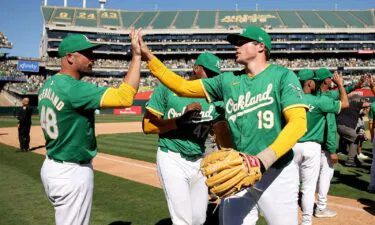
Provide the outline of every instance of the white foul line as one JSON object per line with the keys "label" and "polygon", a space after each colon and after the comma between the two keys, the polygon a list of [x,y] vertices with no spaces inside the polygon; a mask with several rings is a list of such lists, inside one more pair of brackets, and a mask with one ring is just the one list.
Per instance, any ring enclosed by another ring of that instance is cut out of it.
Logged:
{"label": "white foul line", "polygon": [[95,156],[101,158],[108,160],[124,164],[127,164],[133,166],[149,169],[155,171],[156,171],[156,168],[154,167],[147,166],[135,163],[128,162],[124,161],[111,158],[110,158],[100,155]]}

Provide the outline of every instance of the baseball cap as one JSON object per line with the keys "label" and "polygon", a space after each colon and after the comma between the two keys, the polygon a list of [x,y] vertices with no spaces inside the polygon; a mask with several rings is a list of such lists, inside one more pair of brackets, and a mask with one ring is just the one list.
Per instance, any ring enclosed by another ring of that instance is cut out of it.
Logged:
{"label": "baseball cap", "polygon": [[332,73],[326,68],[321,68],[315,71],[315,80],[320,81],[322,81],[326,79],[327,78],[332,78]]}
{"label": "baseball cap", "polygon": [[236,44],[239,39],[243,39],[243,38],[257,41],[264,44],[269,51],[271,50],[271,39],[268,33],[261,28],[259,27],[254,26],[250,26],[246,28],[239,34],[229,34],[227,37],[228,42],[229,42],[234,45]]}
{"label": "baseball cap", "polygon": [[94,49],[98,48],[103,45],[101,44],[95,44],[91,43],[89,39],[84,35],[80,34],[76,34],[65,37],[60,44],[58,49],[58,53],[59,57],[62,57],[70,53],[81,51],[89,49]]}
{"label": "baseball cap", "polygon": [[298,77],[300,81],[315,80],[314,74],[313,70],[309,69],[303,69],[298,72]]}
{"label": "baseball cap", "polygon": [[201,53],[196,60],[194,64],[195,65],[199,65],[204,67],[218,74],[222,73],[221,72],[220,65],[222,60],[220,58],[213,54],[208,52],[204,52],[206,53]]}

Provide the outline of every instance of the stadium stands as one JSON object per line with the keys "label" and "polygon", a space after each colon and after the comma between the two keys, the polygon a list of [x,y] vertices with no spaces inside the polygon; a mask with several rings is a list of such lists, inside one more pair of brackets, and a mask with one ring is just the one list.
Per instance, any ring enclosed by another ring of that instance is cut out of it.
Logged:
{"label": "stadium stands", "polygon": [[[318,59],[310,58],[296,58],[292,59],[284,58],[276,58],[270,60],[270,63],[278,64],[289,68],[293,70],[299,70],[306,67],[314,69],[321,67],[327,67],[332,69],[336,69],[338,67],[344,67],[348,70],[357,70],[366,69],[366,68],[375,70],[375,59],[371,59],[365,60],[357,58],[322,58]],[[110,68],[119,68],[127,71],[129,65],[129,61],[123,60],[101,59],[97,59],[94,64],[94,68],[98,69],[98,71],[103,70]],[[175,71],[190,71],[194,63],[194,59],[168,59],[163,61],[168,67]],[[234,59],[224,59],[221,67],[225,70],[237,70],[242,68],[239,64],[235,63]],[[46,58],[45,61],[46,68],[55,67],[59,67],[60,62],[58,58]],[[142,63],[142,70],[147,71],[145,64],[146,63]]]}
{"label": "stadium stands", "polygon": [[[228,33],[239,33],[242,28],[250,25],[261,26],[272,36],[272,56],[270,62],[282,65],[296,71],[306,67],[314,69],[321,67],[327,67],[331,70],[335,70],[339,67],[344,67],[346,83],[356,80],[361,75],[375,72],[375,23],[374,9],[360,10],[289,10],[247,11],[243,10],[233,11],[210,10],[176,11],[130,11],[111,9],[103,9],[49,6],[42,6],[42,12],[44,19],[44,34],[41,41],[40,73],[28,73],[22,77],[27,78],[27,83],[12,83],[8,88],[19,94],[36,94],[44,80],[58,71],[60,62],[57,56],[58,45],[64,37],[77,33],[84,33],[92,42],[105,44],[100,48],[95,50],[94,54],[97,59],[94,64],[92,77],[86,77],[85,80],[99,86],[118,86],[124,73],[128,69],[131,58],[131,49],[128,35],[130,27],[142,27],[145,40],[151,49],[167,66],[180,75],[190,74],[194,60],[199,54],[205,51],[213,52],[223,59],[222,71],[239,70],[243,68],[234,61],[235,48],[226,41]],[[157,80],[150,76],[144,62],[142,65],[142,77],[139,91],[150,91],[158,84]]]}
{"label": "stadium stands", "polygon": [[47,6],[42,8],[45,24],[68,23],[74,26],[92,27],[95,23],[87,20],[96,20],[97,27],[110,26],[126,29],[132,25],[136,27],[150,27],[156,29],[167,29],[172,25],[177,29],[187,29],[194,28],[209,29],[228,28],[232,26],[244,27],[249,25],[268,26],[275,28],[323,28],[327,27],[334,28],[340,28],[351,27],[355,28],[374,27],[373,14],[373,10],[360,10],[356,11],[352,10],[338,11],[284,11],[280,10],[270,11],[176,11],[159,11],[137,12],[114,10],[88,9],[84,9],[76,8]]}
{"label": "stadium stands", "polygon": [[6,48],[10,49],[14,46],[13,45],[8,39],[7,36],[4,35],[3,32],[0,32],[0,48]]}

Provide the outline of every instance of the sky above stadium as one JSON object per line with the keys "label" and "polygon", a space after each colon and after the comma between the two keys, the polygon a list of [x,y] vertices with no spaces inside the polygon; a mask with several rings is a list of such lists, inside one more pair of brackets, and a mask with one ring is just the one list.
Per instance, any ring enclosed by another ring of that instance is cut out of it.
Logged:
{"label": "sky above stadium", "polygon": [[[258,7],[258,10],[296,9],[313,10],[311,9],[331,10],[368,9],[375,8],[375,0],[280,0],[188,0],[184,1],[178,0],[107,0],[106,8],[129,10],[198,10],[236,10],[254,10]],[[7,53],[12,56],[35,57],[39,57],[38,49],[42,33],[43,24],[43,20],[40,8],[44,0],[1,0],[0,13],[0,31],[4,33],[13,44],[13,49],[0,49],[0,52]],[[87,8],[100,8],[98,0],[87,0]],[[82,7],[82,0],[68,0],[68,6]],[[63,6],[64,0],[48,0],[48,5]]]}

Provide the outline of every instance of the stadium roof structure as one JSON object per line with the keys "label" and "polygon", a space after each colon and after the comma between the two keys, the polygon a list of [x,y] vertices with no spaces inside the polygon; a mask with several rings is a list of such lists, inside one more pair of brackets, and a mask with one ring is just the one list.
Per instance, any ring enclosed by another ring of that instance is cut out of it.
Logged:
{"label": "stadium roof structure", "polygon": [[175,30],[176,31],[188,30],[203,31],[213,30],[227,32],[230,30],[237,30],[250,25],[260,26],[270,30],[290,30],[296,30],[300,31],[309,30],[319,30],[332,31],[353,29],[358,30],[375,30],[375,22],[374,9],[362,10],[329,11],[317,10],[285,10],[251,11],[223,11],[219,10],[211,11],[130,11],[110,9],[97,9],[66,7],[48,6],[43,6],[42,10],[45,26],[50,28],[61,29],[68,26],[70,31],[75,28],[78,30],[101,32],[111,30],[111,33],[123,30],[129,30],[130,27],[142,27],[146,30],[157,31]]}

